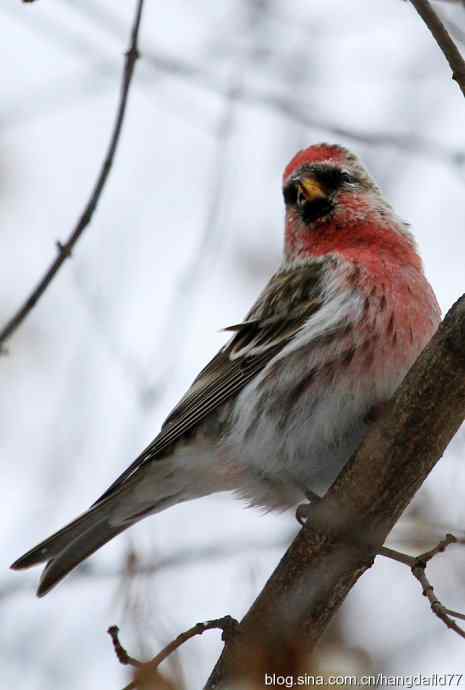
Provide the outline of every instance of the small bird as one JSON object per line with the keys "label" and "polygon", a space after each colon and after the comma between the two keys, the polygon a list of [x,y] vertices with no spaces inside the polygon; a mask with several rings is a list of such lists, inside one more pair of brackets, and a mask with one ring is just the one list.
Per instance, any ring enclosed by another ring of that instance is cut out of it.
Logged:
{"label": "small bird", "polygon": [[440,323],[440,308],[424,273],[416,244],[407,224],[398,218],[356,156],[341,146],[322,143],[298,152],[284,170],[283,181],[285,216],[284,256],[281,264],[242,323],[224,329],[233,333],[231,339],[203,369],[163,425],[159,434],[88,510],[17,560],[11,567],[18,570],[46,562],[37,593],[41,597],[89,555],[139,520],[185,501],[220,491],[233,491],[254,506],[283,510],[328,488],[363,439],[377,411],[389,400]]}

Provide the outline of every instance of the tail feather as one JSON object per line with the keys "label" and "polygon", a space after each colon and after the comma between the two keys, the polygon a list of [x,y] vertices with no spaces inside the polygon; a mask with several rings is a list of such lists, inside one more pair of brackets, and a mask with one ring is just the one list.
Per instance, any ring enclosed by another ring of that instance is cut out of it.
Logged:
{"label": "tail feather", "polygon": [[10,567],[15,570],[27,569],[46,561],[46,565],[42,574],[37,592],[38,597],[44,595],[81,562],[114,537],[132,525],[137,519],[121,519],[116,522],[111,520],[111,516],[114,511],[114,495],[91,508],[54,534],[33,548],[13,563]]}
{"label": "tail feather", "polygon": [[27,569],[41,563],[46,562],[59,555],[67,546],[84,532],[99,524],[108,516],[109,512],[105,503],[94,507],[80,515],[71,522],[55,533],[34,547],[18,559],[11,565],[11,569],[16,570]]}
{"label": "tail feather", "polygon": [[76,566],[106,543],[136,522],[138,518],[121,521],[112,524],[110,520],[111,506],[108,500],[81,515],[56,533],[32,549],[12,564],[11,568],[15,570],[26,569],[41,563],[46,562],[40,581],[37,596],[43,596],[49,591]]}
{"label": "tail feather", "polygon": [[107,521],[97,524],[81,534],[69,544],[65,549],[60,552],[58,556],[49,560],[44,569],[41,576],[37,592],[37,596],[41,597],[46,594],[73,569],[80,563],[106,543],[126,529],[133,523],[127,522],[117,526],[110,525]]}
{"label": "tail feather", "polygon": [[158,496],[154,486],[153,496],[148,496],[138,490],[141,482],[144,478],[139,471],[138,476],[132,477],[110,495],[97,503],[84,513],[47,539],[42,542],[22,556],[12,564],[11,568],[15,570],[25,569],[46,562],[37,592],[38,596],[43,596],[80,563],[117,535],[148,515],[163,510],[187,497],[178,487],[164,481],[170,469],[160,463],[158,481]]}

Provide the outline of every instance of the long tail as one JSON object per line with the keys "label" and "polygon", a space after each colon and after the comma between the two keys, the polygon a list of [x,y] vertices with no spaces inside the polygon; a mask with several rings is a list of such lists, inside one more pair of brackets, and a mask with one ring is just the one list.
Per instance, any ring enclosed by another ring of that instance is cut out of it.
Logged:
{"label": "long tail", "polygon": [[[182,500],[179,492],[168,495],[155,495],[150,503],[135,500],[132,491],[134,484],[130,481],[106,498],[96,504],[60,530],[33,548],[13,563],[11,568],[15,570],[26,569],[42,563],[47,563],[41,576],[37,594],[40,598],[47,593],[73,569],[85,559],[114,537],[148,515],[162,510]],[[157,489],[162,488],[161,481]]]}
{"label": "long tail", "polygon": [[92,508],[29,551],[12,564],[11,568],[15,570],[27,569],[46,561],[46,565],[42,573],[37,593],[39,597],[43,596],[47,593],[74,568],[81,562],[114,537],[132,525],[135,521],[129,521],[116,525],[109,524],[109,508],[106,502]]}

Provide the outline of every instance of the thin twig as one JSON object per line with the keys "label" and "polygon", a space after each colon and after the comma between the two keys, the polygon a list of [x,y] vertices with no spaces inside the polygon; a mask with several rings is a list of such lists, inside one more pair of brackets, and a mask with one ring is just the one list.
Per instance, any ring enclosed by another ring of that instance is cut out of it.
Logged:
{"label": "thin twig", "polygon": [[457,83],[465,97],[465,62],[460,52],[445,26],[432,7],[428,0],[410,0],[410,1],[429,29],[450,65],[452,72],[452,77]]}
{"label": "thin twig", "polygon": [[422,592],[424,596],[428,598],[432,610],[436,616],[446,624],[446,626],[465,639],[465,632],[453,619],[454,617],[465,621],[465,614],[459,613],[446,608],[438,599],[434,593],[434,589],[426,574],[426,565],[437,555],[444,552],[449,545],[458,542],[457,538],[451,534],[447,534],[434,548],[416,557],[384,547],[378,550],[379,554],[406,565],[409,566],[414,577],[418,580],[422,587]]}
{"label": "thin twig", "polygon": [[458,612],[446,608],[444,609],[447,614],[452,617],[457,618],[461,620],[465,620],[465,614]]}
{"label": "thin twig", "polygon": [[57,242],[58,254],[49,267],[42,278],[25,301],[0,332],[0,349],[22,323],[42,296],[67,258],[69,258],[77,242],[92,219],[110,172],[119,141],[127,106],[129,91],[136,62],[139,56],[138,47],[138,39],[144,0],[138,0],[131,32],[129,49],[126,53],[122,78],[119,103],[114,124],[107,151],[93,190],[84,210],[71,234],[65,243]]}
{"label": "thin twig", "polygon": [[138,683],[143,677],[145,684],[150,674],[154,674],[162,662],[183,644],[194,637],[200,635],[209,630],[216,629],[222,630],[222,640],[226,642],[230,640],[237,632],[238,623],[232,616],[227,615],[221,618],[198,623],[178,636],[161,650],[153,659],[147,662],[142,662],[130,656],[121,644],[118,636],[119,630],[117,626],[111,626],[107,632],[111,637],[116,655],[121,664],[125,665],[129,665],[137,669],[137,673],[135,679],[124,688],[124,690],[134,690],[138,687]]}
{"label": "thin twig", "polygon": [[396,550],[386,547],[382,547],[377,551],[378,555],[380,555],[400,563],[408,566],[412,568],[415,562],[415,558],[409,555]]}
{"label": "thin twig", "polygon": [[457,539],[454,535],[450,534],[446,534],[446,536],[438,543],[436,547],[422,554],[415,559],[417,563],[424,563],[425,565],[437,555],[444,552],[448,546],[452,544],[457,543]]}
{"label": "thin twig", "polygon": [[127,652],[121,644],[119,640],[119,630],[118,626],[114,625],[108,628],[107,632],[111,637],[115,653],[119,661],[123,665],[129,665],[135,668],[139,668],[143,666],[143,663],[134,658],[129,656]]}
{"label": "thin twig", "polygon": [[179,635],[171,642],[157,655],[148,663],[152,668],[156,668],[172,653],[187,641],[195,636],[200,635],[209,630],[218,629],[222,629],[222,641],[229,641],[237,632],[238,621],[228,615],[221,618],[198,623],[188,630]]}
{"label": "thin twig", "polygon": [[428,598],[432,610],[437,617],[444,622],[447,627],[455,632],[461,637],[465,639],[465,630],[458,625],[451,616],[465,618],[462,614],[457,615],[456,613],[449,610],[438,600],[434,593],[434,589],[426,575],[424,565],[421,564],[411,569],[414,576],[420,583],[422,587],[422,592],[424,596]]}

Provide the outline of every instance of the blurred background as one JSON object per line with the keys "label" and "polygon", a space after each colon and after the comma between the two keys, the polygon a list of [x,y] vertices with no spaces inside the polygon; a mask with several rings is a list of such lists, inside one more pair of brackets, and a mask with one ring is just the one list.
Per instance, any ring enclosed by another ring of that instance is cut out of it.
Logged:
{"label": "blurred background", "polygon": [[[90,505],[157,432],[162,421],[200,369],[226,339],[218,330],[241,319],[280,260],[283,219],[280,180],[282,169],[297,149],[323,140],[347,145],[361,156],[400,215],[412,223],[430,280],[445,311],[465,289],[465,103],[436,44],[409,3],[398,0],[293,0],[292,4],[270,0],[173,0],[169,3],[146,0],[140,42],[141,50],[116,163],[92,224],[44,297],[11,341],[1,366],[0,431],[2,470],[0,593],[0,649],[2,685],[16,690],[121,688],[131,674],[117,662],[105,629],[119,624],[122,641],[133,656],[148,659],[173,637],[198,621],[229,614],[241,619],[297,530],[293,514],[264,515],[223,494],[176,507],[131,529],[99,552],[43,601],[33,597],[40,572],[11,573],[7,566],[23,552]],[[54,258],[56,240],[65,240],[85,204],[104,155],[117,104],[121,71],[136,3],[105,0],[45,0],[28,5],[9,0],[0,7],[2,65],[0,111],[0,320],[5,322]],[[351,593],[321,648],[320,668],[345,672],[424,673],[463,671],[464,642],[435,618],[406,567],[379,559]],[[465,436],[460,432],[392,535],[391,545],[419,553],[451,530],[460,536],[465,525]],[[222,646],[218,632],[210,632],[186,645],[160,669],[187,690],[202,687]],[[457,545],[431,564],[429,572],[441,599],[452,609],[465,610],[465,552]],[[434,4],[463,49],[465,38],[465,8],[462,2]]]}

